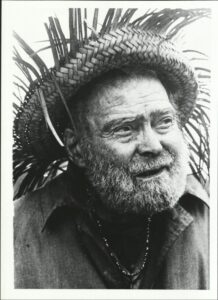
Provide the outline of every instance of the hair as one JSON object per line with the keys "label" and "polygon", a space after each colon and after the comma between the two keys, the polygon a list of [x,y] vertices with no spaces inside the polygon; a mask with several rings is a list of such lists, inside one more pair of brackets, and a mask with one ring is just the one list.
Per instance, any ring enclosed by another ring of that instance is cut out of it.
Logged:
{"label": "hair", "polygon": [[141,67],[133,68],[128,67],[124,67],[121,69],[114,69],[106,72],[100,76],[93,79],[80,88],[74,97],[71,102],[70,110],[76,126],[78,130],[89,130],[89,127],[84,116],[86,115],[88,106],[87,103],[89,100],[103,92],[107,89],[111,87],[119,87],[123,83],[127,81],[133,79],[150,78],[154,78],[159,79],[166,91],[169,98],[169,100],[178,113],[179,113],[177,102],[178,96],[176,92],[175,93],[176,88],[167,82],[165,76],[157,71],[149,69],[145,69]]}

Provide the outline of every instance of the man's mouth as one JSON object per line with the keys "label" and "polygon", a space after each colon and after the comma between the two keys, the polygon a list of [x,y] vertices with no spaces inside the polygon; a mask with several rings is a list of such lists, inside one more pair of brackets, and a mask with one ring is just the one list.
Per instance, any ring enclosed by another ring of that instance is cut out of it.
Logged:
{"label": "man's mouth", "polygon": [[165,166],[162,167],[148,170],[147,170],[143,172],[141,172],[137,174],[136,175],[137,178],[146,179],[152,178],[157,176],[161,174],[162,174],[163,171],[167,169],[167,167]]}

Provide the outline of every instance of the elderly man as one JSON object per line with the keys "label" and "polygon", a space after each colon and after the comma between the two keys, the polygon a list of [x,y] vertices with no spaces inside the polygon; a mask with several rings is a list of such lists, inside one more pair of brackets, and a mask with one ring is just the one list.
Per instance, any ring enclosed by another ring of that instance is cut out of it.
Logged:
{"label": "elderly man", "polygon": [[[160,37],[149,33],[144,41],[137,40],[139,32],[130,31],[132,45],[143,43],[151,43],[153,48],[144,48],[141,52],[144,56],[138,55],[139,61],[125,49],[120,40],[118,45],[122,51],[122,59],[118,56],[104,63],[106,67],[97,72],[82,84],[69,97],[67,109],[70,113],[70,121],[64,123],[64,143],[69,161],[68,170],[42,188],[28,194],[15,203],[15,287],[20,288],[103,288],[178,289],[208,289],[208,207],[206,203],[206,194],[198,182],[189,176],[189,151],[182,132],[182,128],[187,120],[187,115],[192,109],[196,95],[196,82],[191,69],[186,65],[168,42]],[[31,99],[36,95],[43,105],[48,93],[42,88],[37,88]],[[64,92],[60,92],[61,82],[54,78],[53,86],[59,91],[59,98],[64,96]],[[90,61],[90,56],[77,68],[84,71]],[[189,96],[190,103],[185,103],[184,95]],[[114,30],[106,36],[115,36]],[[93,41],[92,50],[98,48]],[[123,35],[119,31],[116,40]],[[128,34],[128,26],[123,33]],[[178,76],[178,68],[183,69]],[[114,48],[107,52],[113,54]],[[49,111],[43,107],[44,114]],[[167,53],[162,53],[167,46]],[[102,56],[109,57],[102,52]],[[117,63],[122,60],[126,63]]]}

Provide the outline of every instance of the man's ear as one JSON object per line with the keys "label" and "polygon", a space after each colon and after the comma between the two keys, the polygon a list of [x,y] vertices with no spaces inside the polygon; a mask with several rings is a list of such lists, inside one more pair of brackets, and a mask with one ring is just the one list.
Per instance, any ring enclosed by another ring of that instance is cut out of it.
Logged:
{"label": "man's ear", "polygon": [[78,140],[75,133],[72,129],[67,128],[66,130],[65,128],[64,138],[64,142],[66,150],[68,154],[69,159],[76,165],[79,167],[85,167],[85,164],[83,158],[81,149],[78,143]]}

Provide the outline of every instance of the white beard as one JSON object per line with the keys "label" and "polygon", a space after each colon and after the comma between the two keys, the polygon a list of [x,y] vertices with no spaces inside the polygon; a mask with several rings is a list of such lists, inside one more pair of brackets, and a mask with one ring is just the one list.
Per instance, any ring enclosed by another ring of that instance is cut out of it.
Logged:
{"label": "white beard", "polygon": [[[106,149],[98,146],[97,149],[86,140],[81,146],[85,155],[87,168],[86,173],[87,177],[95,191],[96,196],[94,206],[103,206],[108,212],[119,214],[128,214],[151,215],[173,207],[184,193],[188,171],[188,148],[185,142],[181,143],[181,147],[177,153],[171,149],[163,149],[162,154],[155,158],[150,159],[141,157],[130,163],[130,167],[124,165]],[[157,167],[165,164],[169,165],[169,169],[165,169],[161,174],[152,177],[148,179],[138,178],[132,175],[135,171],[140,170],[140,171],[152,169],[153,165]]]}

